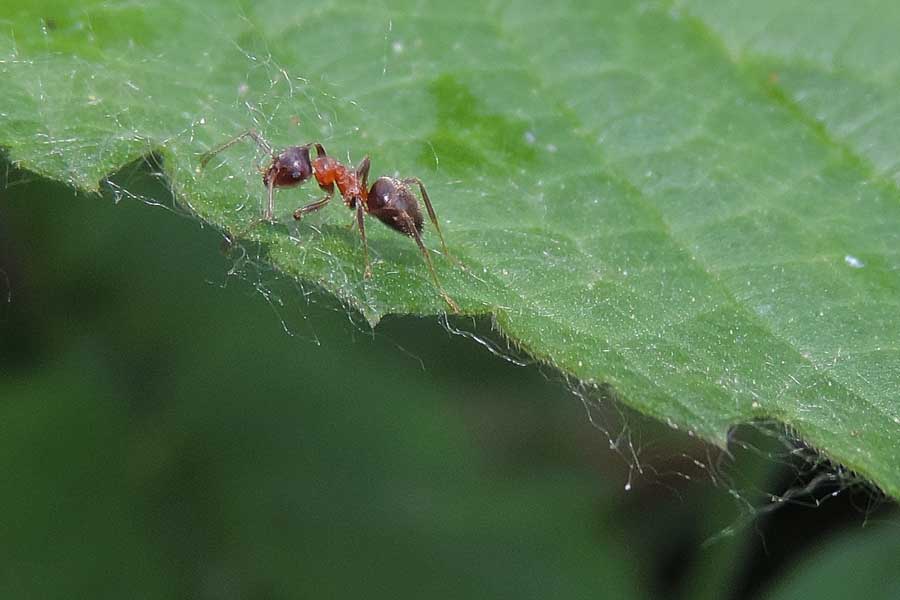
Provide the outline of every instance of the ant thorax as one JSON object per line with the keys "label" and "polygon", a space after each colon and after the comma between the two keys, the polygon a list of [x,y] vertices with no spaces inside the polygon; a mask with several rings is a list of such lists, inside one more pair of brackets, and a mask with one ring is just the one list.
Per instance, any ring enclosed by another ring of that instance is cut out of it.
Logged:
{"label": "ant thorax", "polygon": [[336,185],[346,205],[351,208],[355,208],[357,199],[365,201],[367,194],[361,185],[357,174],[336,160],[328,156],[319,156],[313,162],[313,171],[320,186],[326,188],[332,185]]}

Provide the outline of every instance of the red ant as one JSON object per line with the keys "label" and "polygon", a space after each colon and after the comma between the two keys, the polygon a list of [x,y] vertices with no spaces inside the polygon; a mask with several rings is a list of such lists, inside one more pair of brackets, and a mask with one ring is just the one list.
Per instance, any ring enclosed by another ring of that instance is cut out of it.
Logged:
{"label": "red ant", "polygon": [[[401,179],[381,176],[368,189],[369,157],[364,157],[355,171],[329,156],[321,144],[315,143],[289,147],[276,154],[271,145],[257,132],[251,129],[240,134],[204,154],[200,162],[201,169],[217,154],[248,136],[271,157],[270,166],[261,170],[263,182],[268,191],[267,202],[262,221],[274,223],[274,188],[298,186],[314,176],[320,188],[327,192],[323,198],[295,210],[293,215],[296,220],[327,205],[333,197],[336,185],[347,207],[356,211],[357,224],[364,244],[365,267],[364,278],[372,276],[363,213],[369,213],[391,228],[415,240],[430,271],[435,284],[447,305],[455,312],[460,312],[459,306],[444,290],[440,283],[427,249],[421,238],[424,221],[418,202],[408,186],[414,184],[418,186],[430,219],[438,234],[444,254],[452,258],[447,248],[432,205],[423,183],[416,177]],[[310,150],[314,146],[318,156],[311,161]]]}

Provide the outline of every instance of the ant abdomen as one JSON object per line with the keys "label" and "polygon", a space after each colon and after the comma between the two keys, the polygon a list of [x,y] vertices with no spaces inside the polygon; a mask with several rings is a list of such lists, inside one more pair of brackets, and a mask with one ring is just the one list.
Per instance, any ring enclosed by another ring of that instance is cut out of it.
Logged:
{"label": "ant abdomen", "polygon": [[388,177],[380,177],[372,186],[368,194],[368,212],[390,227],[410,237],[415,237],[410,225],[413,225],[418,233],[422,233],[424,220],[416,198],[409,189],[402,181]]}

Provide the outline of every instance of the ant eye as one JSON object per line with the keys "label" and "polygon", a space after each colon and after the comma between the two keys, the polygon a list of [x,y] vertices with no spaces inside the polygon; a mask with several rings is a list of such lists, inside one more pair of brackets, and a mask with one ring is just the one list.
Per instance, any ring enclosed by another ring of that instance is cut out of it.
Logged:
{"label": "ant eye", "polygon": [[301,179],[302,175],[302,173],[298,171],[293,171],[291,175],[293,179],[298,180],[296,179]]}

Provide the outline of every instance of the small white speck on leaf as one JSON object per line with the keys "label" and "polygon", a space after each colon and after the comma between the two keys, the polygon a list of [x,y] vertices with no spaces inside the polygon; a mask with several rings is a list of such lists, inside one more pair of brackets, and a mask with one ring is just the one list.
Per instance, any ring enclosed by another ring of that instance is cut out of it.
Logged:
{"label": "small white speck on leaf", "polygon": [[845,255],[844,260],[847,265],[853,268],[859,269],[864,267],[865,263],[856,257],[848,254],[849,255]]}

